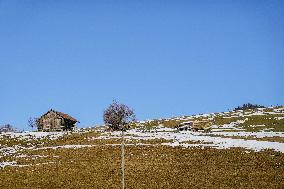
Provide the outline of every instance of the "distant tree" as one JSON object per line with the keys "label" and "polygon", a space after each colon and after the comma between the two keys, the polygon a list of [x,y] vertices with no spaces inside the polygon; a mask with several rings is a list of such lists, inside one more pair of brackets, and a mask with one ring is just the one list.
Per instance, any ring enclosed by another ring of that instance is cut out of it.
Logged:
{"label": "distant tree", "polygon": [[265,108],[265,106],[254,104],[249,103],[245,104],[241,105],[243,106],[239,106],[233,110],[243,110],[254,109],[261,108]]}
{"label": "distant tree", "polygon": [[104,111],[104,115],[103,116],[105,124],[106,124],[113,130],[123,130],[125,129],[127,124],[133,121],[135,121],[135,115],[134,110],[128,107],[127,105],[118,103],[117,101],[113,101],[113,103]]}
{"label": "distant tree", "polygon": [[28,120],[28,126],[32,128],[33,129],[38,127],[38,119],[36,118],[30,117]]}
{"label": "distant tree", "polygon": [[14,132],[17,130],[10,124],[7,124],[0,126],[0,132]]}

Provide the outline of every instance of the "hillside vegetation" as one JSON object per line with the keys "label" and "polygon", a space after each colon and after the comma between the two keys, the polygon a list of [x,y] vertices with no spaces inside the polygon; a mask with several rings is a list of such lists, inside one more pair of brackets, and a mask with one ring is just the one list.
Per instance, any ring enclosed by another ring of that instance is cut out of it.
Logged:
{"label": "hillside vegetation", "polygon": [[[283,188],[284,174],[284,107],[271,107],[269,108],[259,108],[207,114],[143,121],[131,123],[131,129],[125,133],[126,145],[126,176],[126,188]],[[76,132],[57,132],[49,133],[37,132],[15,133],[0,133],[0,188],[111,188],[120,188],[120,155],[121,133],[109,131],[103,127],[81,129]],[[211,126],[211,132],[177,131],[176,126],[187,121],[202,121],[209,122]]]}

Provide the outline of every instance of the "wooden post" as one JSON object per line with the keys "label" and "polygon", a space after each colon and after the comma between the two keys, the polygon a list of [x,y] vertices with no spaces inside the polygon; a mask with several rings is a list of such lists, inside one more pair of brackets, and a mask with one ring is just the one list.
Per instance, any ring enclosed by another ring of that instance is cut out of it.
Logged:
{"label": "wooden post", "polygon": [[121,153],[121,175],[122,173],[121,182],[121,189],[125,189],[125,177],[124,179],[125,175],[125,160],[124,156],[125,154],[125,150],[124,135],[124,128],[122,128],[122,138]]}

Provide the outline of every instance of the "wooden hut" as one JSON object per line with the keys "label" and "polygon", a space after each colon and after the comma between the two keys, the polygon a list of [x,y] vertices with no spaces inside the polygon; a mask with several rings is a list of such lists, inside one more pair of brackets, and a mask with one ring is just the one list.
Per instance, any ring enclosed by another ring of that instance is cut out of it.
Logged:
{"label": "wooden hut", "polygon": [[190,128],[194,131],[197,131],[202,130],[206,132],[210,132],[211,130],[211,126],[212,124],[210,122],[206,121],[195,121],[193,124],[192,128]]}
{"label": "wooden hut", "polygon": [[38,131],[71,131],[75,129],[76,128],[76,124],[78,121],[74,118],[67,114],[53,110],[53,108],[46,113],[40,117],[37,121],[38,129]]}
{"label": "wooden hut", "polygon": [[176,127],[179,131],[185,131],[189,130],[196,131],[202,130],[206,132],[209,132],[211,129],[211,123],[207,121],[187,121],[189,122],[184,122],[180,124]]}
{"label": "wooden hut", "polygon": [[194,123],[193,121],[187,121],[189,122],[184,122],[179,124],[176,128],[178,128],[179,131],[186,131],[191,129]]}

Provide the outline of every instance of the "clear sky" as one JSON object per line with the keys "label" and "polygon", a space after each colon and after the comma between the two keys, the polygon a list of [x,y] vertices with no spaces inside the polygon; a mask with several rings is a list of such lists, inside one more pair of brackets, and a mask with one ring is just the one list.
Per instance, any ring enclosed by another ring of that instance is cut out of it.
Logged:
{"label": "clear sky", "polygon": [[119,0],[82,1],[76,0],[47,1],[33,0],[0,0],[0,124],[9,123],[21,129],[28,129],[27,124],[28,117],[37,117],[52,108],[69,114],[80,120],[80,127],[103,123],[102,116],[104,109],[115,99],[134,108],[139,120],[212,112],[221,112],[247,102],[269,105],[284,104],[284,0],[183,0]]}

